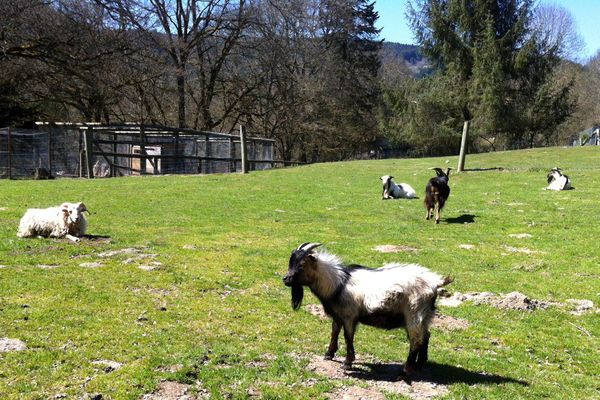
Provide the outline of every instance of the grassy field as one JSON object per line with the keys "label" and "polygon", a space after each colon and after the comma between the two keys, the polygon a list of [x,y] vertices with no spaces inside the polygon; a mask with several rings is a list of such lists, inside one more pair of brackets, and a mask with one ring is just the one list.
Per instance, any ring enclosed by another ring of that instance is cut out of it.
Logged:
{"label": "grassy field", "polygon": [[[456,157],[329,163],[240,175],[136,177],[100,180],[0,181],[0,322],[0,338],[21,339],[27,346],[26,350],[0,353],[0,399],[87,398],[100,393],[103,399],[134,399],[156,390],[162,380],[177,381],[214,398],[322,398],[345,385],[369,386],[367,381],[326,378],[307,367],[312,356],[324,354],[329,338],[329,324],[303,309],[291,311],[289,290],[281,282],[291,250],[304,241],[317,241],[346,261],[375,267],[390,261],[415,262],[456,278],[449,291],[509,293],[517,290],[533,299],[560,302],[575,298],[600,303],[599,237],[600,149],[590,147],[541,149],[468,156],[466,173],[451,175],[451,195],[439,226],[425,220],[422,200],[382,201],[379,176],[389,173],[422,193],[432,166],[456,166]],[[581,399],[600,398],[600,314],[593,312],[578,316],[561,306],[527,312],[467,303],[455,308],[440,306],[440,313],[469,321],[469,328],[457,330],[432,329],[429,374],[448,386],[447,398],[532,398]],[[84,201],[90,210],[88,233],[112,238],[75,243],[53,239],[18,239],[14,234],[25,208],[57,205],[64,201]],[[356,336],[357,357],[401,366],[408,352],[404,331],[382,331],[362,326]],[[558,165],[572,178],[575,191],[543,192],[547,170]],[[374,251],[375,245],[403,245],[417,250],[392,254]],[[93,362],[108,359],[122,364],[113,372]],[[530,233],[531,237],[519,239],[508,235]],[[318,303],[309,293],[303,303]],[[127,248],[130,253],[105,254]],[[401,398],[400,394],[386,393],[387,398]]]}

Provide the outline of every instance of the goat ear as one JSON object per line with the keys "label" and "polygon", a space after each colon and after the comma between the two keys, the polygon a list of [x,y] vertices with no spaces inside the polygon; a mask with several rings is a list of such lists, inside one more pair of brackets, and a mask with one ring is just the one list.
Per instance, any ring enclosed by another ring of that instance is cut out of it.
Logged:
{"label": "goat ear", "polygon": [[78,207],[77,207],[80,212],[86,212],[90,213],[89,212],[86,206],[83,202],[79,202],[81,203],[78,203]]}

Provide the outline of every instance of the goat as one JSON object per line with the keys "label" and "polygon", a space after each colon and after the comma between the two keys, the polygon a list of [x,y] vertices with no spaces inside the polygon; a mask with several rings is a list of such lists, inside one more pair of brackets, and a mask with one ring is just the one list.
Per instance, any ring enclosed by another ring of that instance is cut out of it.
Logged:
{"label": "goat", "polygon": [[415,190],[409,185],[405,183],[396,184],[393,180],[393,176],[385,175],[380,178],[383,184],[382,200],[391,199],[395,199],[404,198],[411,199],[415,198],[416,194]]}
{"label": "goat", "polygon": [[426,218],[428,220],[432,218],[435,210],[435,220],[436,224],[439,224],[441,210],[442,210],[450,194],[450,188],[448,184],[449,179],[449,175],[451,168],[447,168],[446,173],[440,168],[433,168],[438,176],[430,178],[426,186],[424,203],[427,211]]}
{"label": "goat", "polygon": [[77,203],[64,203],[60,206],[43,209],[28,209],[20,221],[17,236],[22,238],[33,237],[53,237],[60,238],[65,237],[74,242],[78,242],[85,232],[87,226],[87,222],[83,214],[88,211],[86,207],[82,202]]}
{"label": "goat", "polygon": [[562,174],[561,169],[557,167],[551,169],[550,173],[547,176],[548,188],[547,186],[546,190],[556,190],[554,191],[567,190],[572,189],[571,181],[567,175]]}
{"label": "goat", "polygon": [[332,330],[330,343],[324,359],[332,359],[338,349],[338,336],[343,327],[346,346],[346,356],[342,368],[350,369],[355,358],[354,341],[354,334],[359,323],[385,329],[405,327],[411,348],[402,372],[409,374],[423,366],[428,357],[429,325],[434,314],[438,288],[442,287],[452,282],[452,278],[441,276],[419,265],[391,263],[377,269],[372,269],[357,265],[345,265],[337,256],[322,252],[317,253],[313,251],[321,243],[303,243],[291,253],[288,270],[283,279],[284,285],[291,287],[292,307],[295,311],[300,307],[303,297],[303,286],[307,286],[321,302],[325,311],[332,319]]}

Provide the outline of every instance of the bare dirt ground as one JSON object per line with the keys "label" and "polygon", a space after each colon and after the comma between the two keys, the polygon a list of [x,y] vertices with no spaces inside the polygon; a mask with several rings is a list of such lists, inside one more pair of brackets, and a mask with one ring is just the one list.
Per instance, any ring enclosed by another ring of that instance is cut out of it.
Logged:
{"label": "bare dirt ground", "polygon": [[412,252],[418,252],[418,249],[410,246],[402,245],[379,245],[374,248],[374,250],[379,252],[386,253]]}
{"label": "bare dirt ground", "polygon": [[3,352],[8,352],[25,350],[27,347],[25,343],[18,339],[6,338],[0,338],[0,353]]}
{"label": "bare dirt ground", "polygon": [[143,395],[139,400],[197,400],[209,398],[209,392],[200,387],[189,385],[171,381],[162,381],[154,393]]}
{"label": "bare dirt ground", "polygon": [[320,356],[315,355],[311,358],[308,368],[317,374],[335,380],[348,380],[352,381],[352,386],[346,386],[335,390],[329,394],[329,399],[348,399],[352,400],[365,399],[385,399],[385,393],[399,394],[417,400],[423,400],[446,394],[448,390],[447,385],[434,381],[427,371],[415,375],[412,380],[399,378],[403,366],[399,364],[388,364],[377,362],[373,363],[359,361],[354,363],[352,370],[346,371],[341,368],[341,362],[337,360],[325,360]]}
{"label": "bare dirt ground", "polygon": [[465,293],[455,292],[454,294],[439,298],[437,304],[442,306],[451,307],[457,307],[461,305],[465,302],[471,302],[477,305],[484,304],[503,309],[509,309],[521,311],[534,311],[540,309],[546,309],[550,307],[560,307],[568,309],[572,315],[582,315],[590,312],[594,312],[598,313],[600,311],[591,300],[583,299],[568,299],[563,303],[552,301],[533,299],[517,291],[506,294],[497,294],[489,292],[473,292]]}

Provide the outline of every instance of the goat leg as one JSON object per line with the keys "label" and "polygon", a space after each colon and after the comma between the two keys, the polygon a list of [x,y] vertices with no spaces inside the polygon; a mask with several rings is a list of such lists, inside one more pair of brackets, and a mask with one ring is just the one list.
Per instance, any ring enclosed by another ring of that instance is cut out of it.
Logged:
{"label": "goat leg", "polygon": [[346,344],[346,356],[342,368],[348,370],[352,368],[352,364],[355,359],[355,352],[353,342],[354,332],[355,334],[356,322],[349,322],[344,324],[344,336]]}
{"label": "goat leg", "polygon": [[341,328],[341,324],[334,320],[332,323],[332,327],[331,338],[329,346],[327,351],[324,357],[326,360],[330,360],[334,357],[336,352],[338,349],[338,341],[339,335]]}
{"label": "goat leg", "polygon": [[428,347],[430,335],[430,332],[426,331],[424,335],[423,342],[419,349],[416,362],[416,369],[422,369],[423,365],[424,365],[428,358]]}

